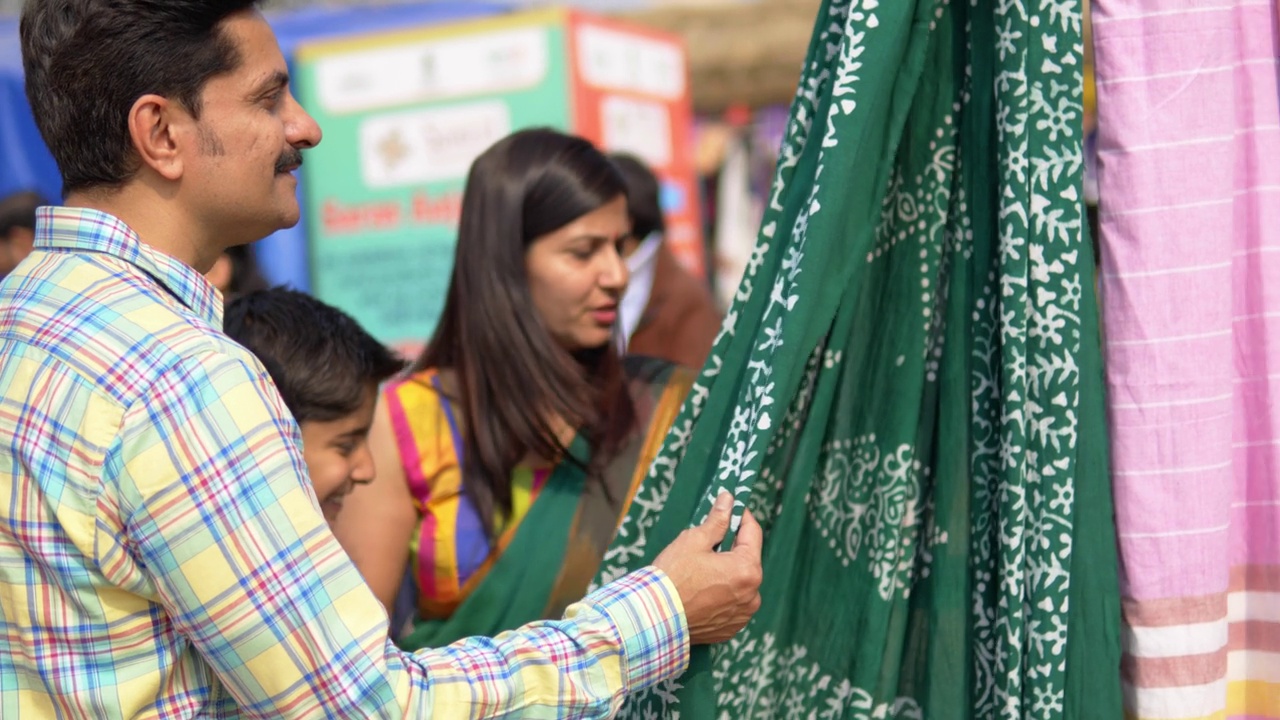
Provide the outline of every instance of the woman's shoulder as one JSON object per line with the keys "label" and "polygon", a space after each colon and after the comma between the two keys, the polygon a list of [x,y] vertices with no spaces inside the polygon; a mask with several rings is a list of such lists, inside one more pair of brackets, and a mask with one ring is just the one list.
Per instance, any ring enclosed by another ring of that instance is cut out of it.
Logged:
{"label": "woman's shoulder", "polygon": [[412,369],[401,373],[387,380],[382,386],[383,395],[406,389],[413,390],[419,388],[425,389],[431,387],[432,379],[437,373],[436,368],[427,368],[423,369]]}
{"label": "woman's shoulder", "polygon": [[456,413],[442,390],[445,374],[434,368],[413,371],[383,386],[383,400],[408,482],[416,498],[421,501],[436,496],[441,474],[457,465],[455,446],[456,428]]}
{"label": "woman's shoulder", "polygon": [[386,399],[397,397],[422,397],[437,403],[442,395],[446,398],[456,397],[456,377],[452,370],[433,367],[411,370],[384,383],[381,392]]}
{"label": "woman's shoulder", "polygon": [[643,355],[628,354],[622,358],[623,371],[629,380],[641,382],[662,382],[680,367],[676,364],[659,358]]}
{"label": "woman's shoulder", "polygon": [[381,391],[382,399],[393,425],[399,434],[410,433],[420,436],[423,424],[437,425],[444,414],[447,392],[442,387],[443,373],[434,367],[412,371],[384,384]]}
{"label": "woman's shoulder", "polygon": [[696,378],[697,373],[691,369],[664,359],[641,355],[628,355],[623,358],[624,373],[633,386],[638,385],[659,393],[669,386],[678,385],[687,388]]}

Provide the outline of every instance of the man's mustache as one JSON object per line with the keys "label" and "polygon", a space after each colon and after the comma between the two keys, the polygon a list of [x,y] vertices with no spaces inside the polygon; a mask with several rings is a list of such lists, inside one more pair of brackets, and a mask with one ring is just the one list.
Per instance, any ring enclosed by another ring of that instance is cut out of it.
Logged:
{"label": "man's mustache", "polygon": [[297,168],[303,164],[303,156],[300,150],[292,148],[281,154],[275,166],[275,173],[280,174],[285,173]]}

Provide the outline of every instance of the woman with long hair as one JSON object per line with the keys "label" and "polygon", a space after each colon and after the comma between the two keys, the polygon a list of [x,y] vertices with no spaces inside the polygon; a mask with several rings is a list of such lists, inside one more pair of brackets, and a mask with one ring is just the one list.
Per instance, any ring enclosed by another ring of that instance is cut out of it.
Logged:
{"label": "woman with long hair", "polygon": [[632,241],[624,182],[611,162],[586,140],[539,128],[518,132],[497,143],[474,162],[466,184],[451,284],[435,334],[407,376],[383,388],[370,439],[378,473],[373,483],[350,496],[335,532],[392,616],[403,648],[437,645],[470,635],[490,635],[539,618],[554,617],[585,593],[618,524],[688,391],[693,373],[660,362],[619,357],[616,338],[619,302],[629,280],[622,247]]}

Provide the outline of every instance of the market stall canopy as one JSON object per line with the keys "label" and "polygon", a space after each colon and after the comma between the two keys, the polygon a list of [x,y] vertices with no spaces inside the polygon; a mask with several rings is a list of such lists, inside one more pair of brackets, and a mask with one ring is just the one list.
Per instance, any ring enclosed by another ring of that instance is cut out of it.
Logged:
{"label": "market stall canopy", "polygon": [[789,103],[794,95],[801,67],[820,4],[819,0],[759,0],[752,2],[707,0],[703,2],[651,3],[649,7],[617,11],[619,17],[680,35],[685,40],[689,54],[695,110],[701,113],[716,113],[734,105],[754,107]]}

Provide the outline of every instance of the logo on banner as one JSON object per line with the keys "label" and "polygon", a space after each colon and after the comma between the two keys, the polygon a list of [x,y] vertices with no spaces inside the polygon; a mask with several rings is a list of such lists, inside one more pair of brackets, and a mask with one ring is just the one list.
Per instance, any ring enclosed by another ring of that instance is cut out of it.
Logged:
{"label": "logo on banner", "polygon": [[476,157],[512,131],[510,111],[504,102],[495,100],[446,108],[436,108],[374,116],[363,121],[359,127],[361,171],[365,184],[373,189],[463,179]]}

